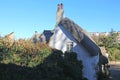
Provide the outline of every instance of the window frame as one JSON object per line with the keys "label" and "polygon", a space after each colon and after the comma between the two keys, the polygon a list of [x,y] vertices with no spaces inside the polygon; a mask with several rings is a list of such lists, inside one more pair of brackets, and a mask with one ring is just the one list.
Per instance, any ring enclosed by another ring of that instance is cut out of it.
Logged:
{"label": "window frame", "polygon": [[73,42],[67,42],[66,47],[66,51],[69,52],[73,52]]}

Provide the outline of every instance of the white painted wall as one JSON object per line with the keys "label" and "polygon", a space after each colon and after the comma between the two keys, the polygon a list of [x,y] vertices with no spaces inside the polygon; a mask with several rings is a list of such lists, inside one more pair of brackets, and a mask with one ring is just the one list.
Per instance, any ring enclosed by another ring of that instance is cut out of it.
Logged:
{"label": "white painted wall", "polygon": [[77,56],[78,60],[82,60],[83,62],[84,70],[83,68],[83,73],[84,77],[88,78],[88,80],[96,80],[96,73],[95,69],[99,59],[99,56],[95,56],[93,57],[89,56],[89,53],[85,50],[83,46],[79,44],[79,46],[73,36],[62,26],[59,26],[55,29],[54,34],[50,40],[49,45],[50,47],[55,48],[59,50],[62,50],[64,53],[66,50],[66,43],[69,42],[73,42],[73,51],[77,53]]}

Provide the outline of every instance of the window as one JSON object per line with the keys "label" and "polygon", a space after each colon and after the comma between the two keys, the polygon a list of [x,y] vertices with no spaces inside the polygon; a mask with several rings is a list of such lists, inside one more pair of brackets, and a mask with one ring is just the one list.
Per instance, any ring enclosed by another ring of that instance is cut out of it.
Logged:
{"label": "window", "polygon": [[66,48],[67,52],[72,52],[73,48],[73,42],[67,42]]}

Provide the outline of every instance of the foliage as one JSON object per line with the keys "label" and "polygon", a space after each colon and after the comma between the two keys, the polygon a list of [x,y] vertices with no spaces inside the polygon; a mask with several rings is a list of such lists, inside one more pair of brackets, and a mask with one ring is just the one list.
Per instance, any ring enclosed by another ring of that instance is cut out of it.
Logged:
{"label": "foliage", "polygon": [[[21,39],[13,43],[9,42],[2,38],[0,38],[0,80],[36,80],[87,80],[87,79],[83,77],[83,75],[82,71],[83,67],[82,62],[77,60],[77,56],[76,53],[65,53],[63,58],[62,54],[63,55],[64,54],[60,51],[56,50],[51,50],[51,48],[49,48],[47,44],[42,43],[38,43],[34,44],[31,40],[27,40]],[[12,45],[10,47],[9,44],[11,44]]]}
{"label": "foliage", "polygon": [[[51,55],[45,59],[44,63],[36,67],[37,71],[38,70],[40,69],[41,79],[44,80],[87,80],[87,79],[83,77],[82,70],[83,69],[82,62],[77,60],[77,57],[73,57],[76,56],[76,53],[65,53],[65,56],[63,57],[60,55],[64,54],[60,51],[53,51]],[[36,72],[35,74],[37,74]]]}
{"label": "foliage", "polygon": [[43,62],[44,58],[45,58],[50,55],[51,51],[52,50],[48,47],[49,46],[43,43],[39,43],[35,44],[30,40],[25,40],[21,39],[17,41],[16,41],[12,44],[13,45],[9,47],[8,44],[9,43],[11,42],[6,42],[6,40],[2,39],[0,39],[1,40],[0,43],[0,55],[1,63],[5,63],[6,64],[11,63],[22,66],[33,67]]}
{"label": "foliage", "polygon": [[108,36],[99,36],[99,38],[95,38],[95,35],[94,37],[94,38],[93,38],[100,47],[105,47],[105,50],[106,48],[108,55],[109,53],[109,60],[111,60],[115,61],[120,60],[120,55],[119,57],[120,53],[120,45],[118,42],[117,44],[116,38],[118,35],[118,33],[114,33],[113,31],[109,32],[112,33]]}
{"label": "foliage", "polygon": [[108,48],[109,58],[111,60],[115,61],[120,60],[119,54],[120,56],[120,50],[116,48]]}

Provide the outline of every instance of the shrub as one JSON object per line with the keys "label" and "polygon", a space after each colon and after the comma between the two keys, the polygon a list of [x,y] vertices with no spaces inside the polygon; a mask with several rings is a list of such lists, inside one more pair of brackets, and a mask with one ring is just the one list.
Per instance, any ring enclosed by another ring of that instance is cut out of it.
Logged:
{"label": "shrub", "polygon": [[[82,61],[78,61],[77,58],[77,57],[76,53],[65,53],[65,55],[63,58],[62,55],[63,53],[60,51],[56,51],[52,52],[50,56],[46,58],[42,64],[36,67],[36,70],[40,70],[40,74],[41,74],[40,76],[42,80],[87,80],[87,79],[83,77],[82,69],[83,69]],[[37,74],[36,72],[35,74]]]}
{"label": "shrub", "polygon": [[51,48],[49,48],[47,44],[42,43],[38,43],[34,44],[31,40],[23,40],[23,39],[16,41],[10,46],[7,44],[10,43],[2,39],[0,39],[0,51],[1,49],[0,58],[0,80],[36,80],[87,80],[87,79],[83,77],[82,69],[83,69],[82,61],[79,61],[78,62],[76,53],[65,53],[63,58],[63,54],[61,51],[55,50],[51,50]]}
{"label": "shrub", "polygon": [[5,39],[0,39],[0,51],[1,49],[0,57],[1,63],[5,63],[6,64],[11,63],[22,66],[33,67],[43,62],[44,58],[46,58],[51,53],[51,49],[49,48],[47,44],[41,43],[34,44],[31,40],[27,40],[21,39],[17,41],[14,42],[12,46],[9,47],[8,44]]}

